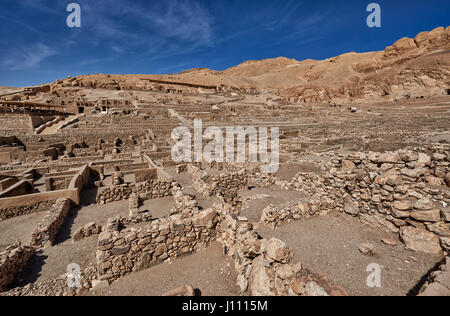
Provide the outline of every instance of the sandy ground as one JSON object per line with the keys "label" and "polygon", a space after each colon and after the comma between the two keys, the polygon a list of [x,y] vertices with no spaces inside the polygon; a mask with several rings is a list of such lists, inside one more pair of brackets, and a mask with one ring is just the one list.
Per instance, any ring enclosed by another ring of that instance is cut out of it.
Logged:
{"label": "sandy ground", "polygon": [[31,240],[32,234],[42,219],[46,216],[47,212],[40,212],[19,217],[15,217],[4,221],[0,221],[0,251],[5,250],[5,248],[13,244],[18,241],[22,242],[22,244],[29,244]]}
{"label": "sandy ground", "polygon": [[321,170],[318,164],[310,163],[282,163],[279,167],[278,172],[274,175],[281,179],[287,180],[291,180],[297,173],[302,172],[308,172],[321,173]]}
{"label": "sandy ground", "polygon": [[[362,224],[356,219],[343,214],[330,214],[326,216],[313,218],[303,221],[297,221],[282,225],[274,231],[265,226],[259,227],[258,232],[265,238],[275,237],[284,241],[294,251],[294,262],[300,262],[312,272],[325,274],[330,280],[343,287],[353,296],[403,296],[415,293],[417,286],[423,282],[422,278],[434,270],[437,263],[441,261],[444,257],[416,253],[409,251],[401,244],[396,235],[386,233]],[[368,265],[374,263],[379,264],[382,269],[381,281],[383,287],[372,289],[367,286],[367,279],[370,273],[366,272]],[[375,247],[375,256],[364,256],[358,249],[362,243],[372,243]],[[398,241],[397,246],[388,246],[381,242],[381,238],[387,238]]]}
{"label": "sandy ground", "polygon": [[89,295],[106,296],[159,296],[171,290],[188,284],[199,290],[202,296],[240,296],[235,280],[237,276],[234,271],[234,266],[230,258],[224,255],[221,246],[217,243],[213,243],[209,247],[189,256],[178,258],[170,263],[166,262],[147,269],[124,277],[113,283],[109,288],[89,293]]}
{"label": "sandy ground", "polygon": [[96,263],[97,236],[93,236],[73,244],[71,240],[68,240],[63,243],[47,249],[38,251],[30,260],[29,264],[26,267],[17,277],[13,287],[20,286],[35,282],[40,282],[55,278],[66,273],[67,273],[67,266],[73,263],[79,264],[82,270],[88,267],[89,263]]}
{"label": "sandy ground", "polygon": [[241,215],[247,217],[250,222],[259,222],[261,218],[264,209],[271,204],[276,206],[287,202],[299,200],[305,198],[306,195],[298,191],[284,190],[275,186],[267,188],[255,188],[251,190],[244,189],[239,191],[239,197],[247,197],[255,195],[263,194],[269,197],[260,199],[253,200],[248,202],[248,208],[242,210]]}

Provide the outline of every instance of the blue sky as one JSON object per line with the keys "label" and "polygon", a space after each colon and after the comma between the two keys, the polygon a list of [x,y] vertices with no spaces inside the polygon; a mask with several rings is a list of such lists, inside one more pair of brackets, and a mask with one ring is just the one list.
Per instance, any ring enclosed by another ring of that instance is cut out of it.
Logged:
{"label": "blue sky", "polygon": [[[237,65],[246,60],[254,60],[283,56],[300,60],[308,58],[323,59],[352,51],[361,52],[382,50],[399,38],[406,36],[412,37],[422,31],[450,25],[450,0],[345,0],[324,1],[278,0],[0,0],[0,86],[23,86],[50,82],[70,76],[99,73],[118,74],[128,73],[137,74],[173,73],[192,68],[201,67],[222,70]],[[366,24],[366,6],[372,2],[380,3],[382,10],[382,28],[368,28]],[[81,5],[82,28],[68,28],[66,7],[72,1]]]}

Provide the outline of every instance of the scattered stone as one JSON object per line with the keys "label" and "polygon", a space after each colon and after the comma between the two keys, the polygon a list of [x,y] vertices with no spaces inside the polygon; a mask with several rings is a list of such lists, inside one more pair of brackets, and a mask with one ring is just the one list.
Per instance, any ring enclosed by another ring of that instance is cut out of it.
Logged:
{"label": "scattered stone", "polygon": [[381,241],[385,244],[391,246],[395,246],[397,245],[397,241],[394,240],[389,238],[382,238]]}
{"label": "scattered stone", "polygon": [[369,243],[364,243],[359,246],[359,251],[363,254],[369,256],[371,256],[375,255],[375,249],[373,245]]}

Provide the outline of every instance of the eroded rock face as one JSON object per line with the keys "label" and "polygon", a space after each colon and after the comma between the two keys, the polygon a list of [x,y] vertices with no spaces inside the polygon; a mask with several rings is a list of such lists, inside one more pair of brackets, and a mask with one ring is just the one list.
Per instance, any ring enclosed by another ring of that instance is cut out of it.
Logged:
{"label": "eroded rock face", "polygon": [[401,229],[400,236],[401,238],[407,248],[414,251],[419,252],[430,254],[434,254],[438,255],[442,254],[442,250],[440,244],[440,240],[433,233],[420,229],[412,227],[404,227]]}

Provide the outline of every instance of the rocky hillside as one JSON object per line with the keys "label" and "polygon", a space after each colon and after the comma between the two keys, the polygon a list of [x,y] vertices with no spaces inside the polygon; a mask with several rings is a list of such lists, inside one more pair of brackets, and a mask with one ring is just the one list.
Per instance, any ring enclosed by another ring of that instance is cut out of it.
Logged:
{"label": "rocky hillside", "polygon": [[101,88],[115,88],[128,86],[139,89],[148,79],[189,83],[215,86],[222,85],[242,89],[253,89],[275,93],[293,102],[342,102],[355,101],[359,102],[392,101],[407,98],[438,96],[450,94],[450,26],[437,28],[430,32],[422,32],[414,38],[402,38],[383,51],[366,53],[349,53],[322,61],[314,60],[299,61],[282,57],[258,61],[248,61],[222,72],[201,68],[170,75],[93,75],[71,78],[57,83],[66,86],[75,86]]}

